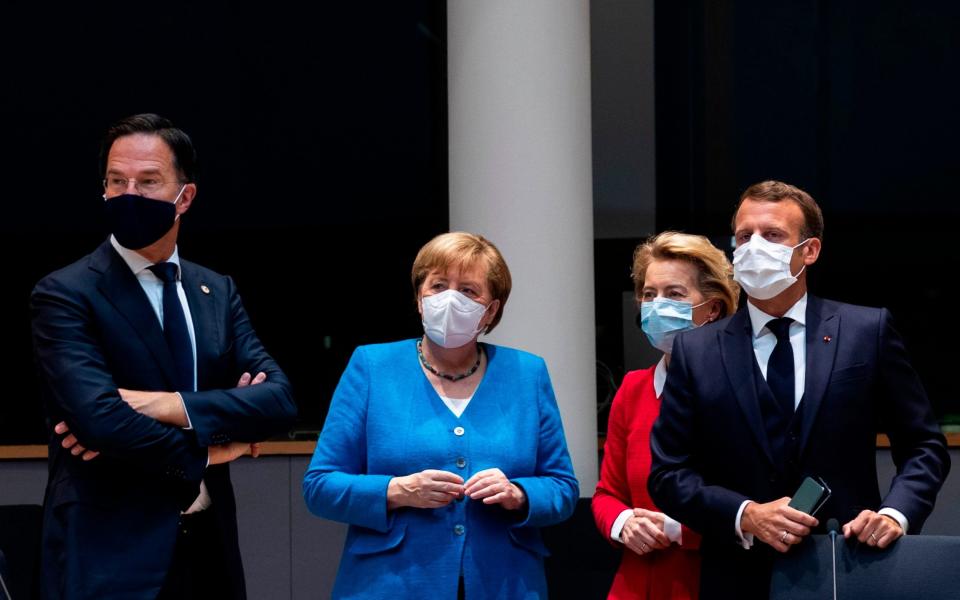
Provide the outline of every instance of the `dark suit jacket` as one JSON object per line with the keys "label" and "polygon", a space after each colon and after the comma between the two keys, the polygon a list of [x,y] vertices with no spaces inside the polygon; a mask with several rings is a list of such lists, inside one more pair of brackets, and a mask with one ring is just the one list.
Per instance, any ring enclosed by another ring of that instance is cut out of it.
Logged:
{"label": "dark suit jacket", "polygon": [[[792,495],[805,475],[821,476],[834,492],[817,516],[822,525],[832,516],[844,524],[864,509],[895,508],[907,517],[911,533],[919,533],[950,467],[946,445],[921,384],[885,309],[858,307],[808,296],[806,332],[806,373],[804,394],[788,436],[794,450],[786,461],[776,460],[764,427],[760,404],[770,390],[757,383],[749,314],[745,307],[722,322],[681,334],[675,341],[659,418],[652,432],[653,467],[648,486],[654,500],[663,511],[702,533],[702,598],[766,598],[773,550],[761,542],[745,551],[735,543],[734,521],[740,505],[747,498],[761,503]],[[881,497],[876,476],[876,432],[887,432],[898,472],[887,494]]]}
{"label": "dark suit jacket", "polygon": [[[59,435],[51,436],[43,538],[43,594],[45,598],[153,598],[160,591],[172,558],[179,514],[196,496],[202,478],[207,484],[234,586],[224,597],[244,597],[243,575],[237,539],[234,499],[227,465],[207,467],[207,446],[232,441],[259,441],[288,428],[296,414],[288,380],[259,342],[231,279],[181,259],[181,277],[196,332],[198,392],[181,392],[194,429],[189,431],[162,424],[131,409],[118,395],[118,388],[173,392],[174,366],[157,317],[136,277],[108,241],[87,257],[40,280],[30,297],[34,346],[50,426],[64,419],[81,443],[102,455],[86,463],[61,448]],[[235,387],[242,372],[266,372],[266,383],[239,389]]]}

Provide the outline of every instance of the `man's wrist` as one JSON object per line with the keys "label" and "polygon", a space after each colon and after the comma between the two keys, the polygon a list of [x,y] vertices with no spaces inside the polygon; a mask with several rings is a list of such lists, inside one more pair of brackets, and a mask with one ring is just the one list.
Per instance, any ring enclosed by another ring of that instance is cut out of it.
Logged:
{"label": "man's wrist", "polygon": [[735,532],[738,542],[744,549],[748,549],[752,547],[754,540],[753,534],[744,530],[742,526],[742,522],[746,518],[748,510],[748,506],[754,503],[752,500],[745,500],[741,505],[737,513],[735,520]]}

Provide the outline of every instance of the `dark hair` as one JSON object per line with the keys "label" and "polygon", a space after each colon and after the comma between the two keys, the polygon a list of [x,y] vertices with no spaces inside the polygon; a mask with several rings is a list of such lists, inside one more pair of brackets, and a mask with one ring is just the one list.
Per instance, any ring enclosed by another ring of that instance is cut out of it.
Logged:
{"label": "dark hair", "polygon": [[153,113],[145,113],[127,117],[116,122],[107,131],[102,143],[100,157],[101,174],[105,174],[108,155],[113,144],[118,138],[135,134],[147,134],[159,136],[169,147],[173,155],[175,168],[179,177],[185,182],[195,182],[197,175],[197,155],[191,140],[187,134],[174,126],[170,120]]}
{"label": "dark hair", "polygon": [[736,215],[745,200],[750,199],[755,201],[778,202],[788,199],[796,203],[804,214],[804,226],[800,233],[802,239],[817,238],[822,240],[823,236],[824,222],[822,212],[815,200],[805,191],[795,186],[774,180],[769,180],[751,185],[741,196],[731,223],[732,228],[735,229]]}

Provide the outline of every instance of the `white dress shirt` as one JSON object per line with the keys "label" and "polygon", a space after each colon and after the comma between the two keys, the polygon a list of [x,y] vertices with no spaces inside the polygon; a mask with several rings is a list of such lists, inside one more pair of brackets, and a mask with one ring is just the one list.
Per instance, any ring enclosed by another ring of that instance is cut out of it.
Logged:
{"label": "white dress shirt", "polygon": [[[795,410],[802,399],[805,387],[806,363],[806,317],[807,295],[806,293],[782,316],[793,319],[789,329],[789,337],[794,359],[795,375],[795,393],[794,404]],[[777,341],[775,335],[767,327],[768,322],[777,318],[764,312],[748,301],[747,308],[751,323],[752,335],[752,344],[757,363],[766,381],[768,363]],[[738,539],[744,548],[751,548],[755,537],[749,533],[743,533],[740,526],[744,508],[753,500],[746,500],[741,504],[735,519],[735,531]],[[905,516],[899,511],[890,507],[883,507],[878,512],[892,517],[900,524],[904,532],[907,532],[908,522]]]}
{"label": "white dress shirt", "polygon": [[450,411],[458,418],[461,416],[474,395],[473,393],[469,397],[461,399],[453,398],[437,394]]}
{"label": "white dress shirt", "polygon": [[[680,523],[668,516],[664,514],[664,533],[670,541],[678,544],[682,544],[682,531]],[[662,394],[666,378],[667,370],[665,358],[661,358],[655,367],[653,383],[656,395],[658,399]],[[622,543],[621,536],[622,529],[626,522],[633,514],[633,509],[624,509],[615,520],[611,528],[610,537],[614,540]]]}
{"label": "white dress shirt", "polygon": [[[135,251],[125,248],[111,235],[110,240],[111,244],[128,266],[136,277],[145,293],[150,304],[159,321],[162,329],[163,323],[163,289],[164,283],[148,268],[154,264]],[[166,261],[177,265],[177,291],[184,314],[191,343],[193,355],[193,387],[191,391],[195,391],[197,382],[196,343],[194,327],[188,302],[181,281],[180,266],[177,247]],[[210,496],[203,481],[201,481],[199,496],[185,513],[193,513],[208,508],[211,504]],[[182,406],[188,422],[186,429],[193,429],[185,405]]]}

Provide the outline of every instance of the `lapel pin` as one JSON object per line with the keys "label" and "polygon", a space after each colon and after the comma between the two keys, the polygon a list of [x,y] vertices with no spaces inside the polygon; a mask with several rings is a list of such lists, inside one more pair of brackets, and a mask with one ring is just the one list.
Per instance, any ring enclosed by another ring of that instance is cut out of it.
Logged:
{"label": "lapel pin", "polygon": [[[210,288],[206,285],[201,285],[200,288],[203,293],[209,295],[211,292]],[[826,337],[825,340],[826,342]]]}
{"label": "lapel pin", "polygon": [[823,337],[823,341],[825,344],[830,342],[832,339],[832,337],[828,335]]}

